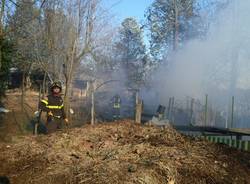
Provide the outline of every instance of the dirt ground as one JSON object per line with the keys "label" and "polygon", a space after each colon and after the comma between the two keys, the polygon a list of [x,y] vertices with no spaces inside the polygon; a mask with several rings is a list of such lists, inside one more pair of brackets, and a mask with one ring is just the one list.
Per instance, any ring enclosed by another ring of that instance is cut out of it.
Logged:
{"label": "dirt ground", "polygon": [[211,143],[206,141],[183,136],[170,127],[164,129],[148,126],[144,126],[136,125],[132,122],[128,120],[118,122],[101,124],[93,126],[87,125],[81,128],[68,129],[48,135],[32,136],[25,136],[13,139],[11,143],[1,143],[0,148],[1,152],[0,157],[0,175],[9,177],[12,184],[76,184],[80,183],[97,184],[116,184],[120,183],[133,184],[228,184],[246,184],[250,183],[250,154],[245,152],[241,152],[222,145]]}
{"label": "dirt ground", "polygon": [[0,114],[1,118],[0,123],[0,141],[9,141],[13,135],[27,134],[27,127],[25,127],[34,117],[34,113],[37,109],[38,105],[39,97],[37,92],[29,91],[26,92],[26,95],[24,99],[24,107],[22,110],[21,103],[21,91],[19,90],[11,90],[6,93],[6,96],[3,101],[4,107],[11,111],[10,112],[3,115]]}
{"label": "dirt ground", "polygon": [[25,107],[23,113],[20,104],[21,100],[20,91],[10,91],[4,101],[5,107],[10,110],[0,122],[0,176],[7,176],[13,184],[76,184],[80,183],[97,184],[114,184],[118,183],[135,184],[217,184],[250,184],[250,153],[245,152],[241,152],[225,146],[208,142],[204,140],[195,139],[181,135],[171,127],[164,129],[148,126],[143,126],[135,125],[131,120],[125,120],[113,123],[104,123],[93,126],[87,125],[80,128],[74,128],[61,131],[48,135],[40,135],[36,137],[29,132],[25,132],[26,128],[22,126],[33,118],[33,113],[37,110],[38,94],[31,91],[27,93],[25,100]]}

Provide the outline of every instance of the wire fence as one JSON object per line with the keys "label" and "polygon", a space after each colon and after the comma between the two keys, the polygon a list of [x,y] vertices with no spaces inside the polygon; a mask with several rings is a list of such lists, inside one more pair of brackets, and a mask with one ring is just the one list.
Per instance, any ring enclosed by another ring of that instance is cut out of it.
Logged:
{"label": "wire fence", "polygon": [[[213,98],[212,96],[206,95],[201,99],[197,99],[187,96],[182,98],[170,97],[167,102],[160,102],[156,100],[150,100],[150,102],[143,105],[143,116],[147,116],[146,121],[154,115],[155,115],[159,104],[166,107],[165,114],[165,118],[169,120],[172,123],[177,125],[200,126],[209,126],[225,128],[250,128],[250,95],[246,94],[244,95],[239,95],[228,97],[222,97],[218,99]],[[95,116],[99,122],[108,121],[112,121],[112,97],[116,94],[114,93],[101,91],[95,94]],[[91,114],[90,112],[91,106],[91,96],[87,94],[87,96],[80,98],[75,97],[75,102],[72,103],[76,113],[72,117],[74,120],[82,123],[89,122]],[[121,118],[129,118],[133,119],[135,115],[135,96],[134,92],[123,91],[119,94],[121,98]],[[146,99],[146,97],[141,97],[143,101]]]}
{"label": "wire fence", "polygon": [[170,120],[173,124],[180,125],[203,126],[209,126],[227,128],[250,128],[250,112],[249,103],[244,102],[244,98],[237,98],[234,96],[232,96],[228,103],[224,103],[224,105],[218,103],[212,99],[210,100],[208,95],[205,96],[203,101],[189,97],[182,99],[177,99],[173,97],[169,98],[169,102],[167,106],[166,118]]}

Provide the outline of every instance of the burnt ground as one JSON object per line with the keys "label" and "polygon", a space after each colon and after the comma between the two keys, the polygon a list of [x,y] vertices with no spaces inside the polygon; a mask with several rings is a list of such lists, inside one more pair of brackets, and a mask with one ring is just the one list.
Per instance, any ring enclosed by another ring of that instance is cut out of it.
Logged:
{"label": "burnt ground", "polygon": [[0,148],[1,152],[0,157],[0,175],[8,177],[13,184],[30,184],[34,183],[39,184],[54,184],[101,183],[113,184],[117,183],[138,184],[218,184],[246,184],[250,183],[250,154],[229,148],[223,145],[211,143],[204,140],[191,138],[180,134],[171,127],[167,127],[163,129],[150,126],[144,126],[136,125],[128,119],[114,123],[106,123],[93,126],[87,125],[81,128],[68,129],[48,135],[30,136],[23,136],[13,139],[12,142],[0,144]]}
{"label": "burnt ground", "polygon": [[19,135],[31,133],[27,130],[27,126],[29,123],[34,117],[34,113],[37,109],[39,100],[38,93],[30,91],[27,91],[26,94],[24,101],[24,105],[22,109],[21,102],[21,91],[19,90],[11,90],[6,93],[6,96],[3,101],[4,107],[11,111],[10,112],[5,114],[0,114],[0,141],[7,141],[7,142],[11,140],[13,135],[14,136]]}

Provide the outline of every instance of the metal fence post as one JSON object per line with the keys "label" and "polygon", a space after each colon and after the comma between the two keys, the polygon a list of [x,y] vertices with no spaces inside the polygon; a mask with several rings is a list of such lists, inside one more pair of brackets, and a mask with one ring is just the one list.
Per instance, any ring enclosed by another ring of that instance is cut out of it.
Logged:
{"label": "metal fence post", "polygon": [[205,104],[205,119],[204,123],[205,121],[205,126],[207,126],[207,118],[208,104],[208,96],[206,93]]}
{"label": "metal fence post", "polygon": [[231,113],[231,128],[233,128],[234,118],[234,99],[235,101],[234,96],[232,96],[232,100]]}
{"label": "metal fence post", "polygon": [[175,117],[174,111],[175,99],[176,98],[172,97],[171,108],[171,120],[173,124],[174,122],[174,117],[175,119],[174,115]]}
{"label": "metal fence post", "polygon": [[194,104],[194,100],[192,97],[191,101],[191,105],[190,114],[190,125],[194,124],[193,123],[193,112]]}
{"label": "metal fence post", "polygon": [[169,101],[168,107],[167,116],[168,120],[170,120],[171,108],[172,98],[170,96]]}

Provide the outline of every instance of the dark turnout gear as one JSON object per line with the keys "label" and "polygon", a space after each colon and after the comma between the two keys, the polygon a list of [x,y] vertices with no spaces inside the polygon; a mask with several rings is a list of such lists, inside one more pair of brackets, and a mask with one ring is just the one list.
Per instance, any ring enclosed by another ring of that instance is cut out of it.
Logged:
{"label": "dark turnout gear", "polygon": [[113,119],[115,120],[120,118],[120,113],[121,103],[121,99],[119,95],[115,95],[117,96],[114,96],[113,101]]}
{"label": "dark turnout gear", "polygon": [[10,184],[10,179],[9,181],[8,177],[4,176],[0,176],[0,184]]}
{"label": "dark turnout gear", "polygon": [[157,111],[158,118],[160,118],[160,119],[164,117],[164,115],[166,108],[165,106],[159,105]]}
{"label": "dark turnout gear", "polygon": [[41,100],[40,107],[41,110],[46,112],[50,115],[53,115],[54,117],[61,118],[65,119],[66,118],[64,110],[63,100],[61,96],[59,96],[49,95],[47,100],[45,99]]}
{"label": "dark turnout gear", "polygon": [[113,106],[115,108],[120,108],[121,104],[121,99],[119,95],[117,95],[114,97],[114,101]]}
{"label": "dark turnout gear", "polygon": [[66,118],[66,116],[64,110],[63,100],[61,96],[59,95],[50,95],[45,99],[41,100],[39,107],[42,111],[47,112],[47,121],[46,125],[49,133],[54,131],[62,127],[62,120]]}
{"label": "dark turnout gear", "polygon": [[47,129],[47,133],[51,133],[57,131],[55,130],[59,130],[63,128],[63,121],[62,119],[54,118],[49,121],[47,121],[46,125]]}

